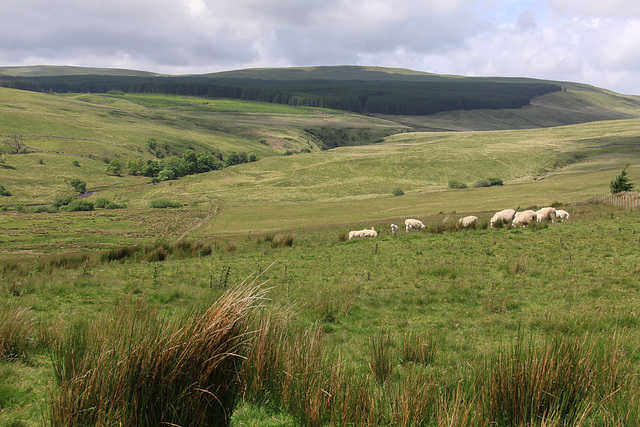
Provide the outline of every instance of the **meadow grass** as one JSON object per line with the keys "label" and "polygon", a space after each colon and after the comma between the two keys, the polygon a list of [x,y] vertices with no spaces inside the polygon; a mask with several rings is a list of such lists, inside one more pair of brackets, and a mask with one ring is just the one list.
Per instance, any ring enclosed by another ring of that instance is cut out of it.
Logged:
{"label": "meadow grass", "polygon": [[[105,263],[96,256],[77,264],[49,263],[43,258],[24,259],[21,269],[4,268],[2,298],[15,306],[32,308],[38,322],[55,330],[53,337],[91,336],[93,319],[108,318],[124,304],[144,304],[160,318],[180,325],[192,309],[204,310],[224,292],[219,277],[226,269],[230,285],[259,270],[271,289],[262,304],[268,318],[251,328],[257,332],[248,351],[242,407],[247,404],[259,419],[284,411],[298,423],[312,425],[336,424],[449,425],[487,425],[492,420],[502,425],[560,425],[568,419],[574,424],[628,425],[638,421],[633,370],[637,368],[638,292],[638,214],[602,204],[564,205],[572,214],[570,221],[529,229],[488,229],[403,232],[394,237],[385,229],[377,240],[340,241],[337,237],[340,226],[296,231],[292,246],[272,247],[276,235],[255,234],[208,241],[212,253],[203,257],[191,249],[200,245],[194,241],[181,244],[188,259],[168,252],[164,261],[150,262],[136,255]],[[552,394],[559,400],[542,399],[534,406],[521,405],[526,394],[508,395],[517,386],[531,397]],[[6,419],[30,418],[22,400],[12,403]],[[32,369],[19,360],[2,363],[7,369],[36,370],[41,376],[54,375],[43,366]],[[554,377],[574,371],[574,392]],[[57,348],[80,350],[84,347],[63,339]],[[60,372],[73,372],[74,362],[54,362],[54,366],[72,366]],[[26,352],[35,361],[44,350],[35,348]],[[8,384],[17,393],[28,383]],[[558,391],[542,386],[547,379]],[[113,342],[105,334],[98,342]],[[613,330],[617,339],[606,339]]]}

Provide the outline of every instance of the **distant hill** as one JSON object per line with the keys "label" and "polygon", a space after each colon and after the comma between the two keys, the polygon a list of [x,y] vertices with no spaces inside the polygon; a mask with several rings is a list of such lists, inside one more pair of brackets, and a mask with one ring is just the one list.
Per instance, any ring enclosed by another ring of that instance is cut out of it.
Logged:
{"label": "distant hill", "polygon": [[484,130],[546,127],[595,121],[640,117],[640,97],[622,95],[603,89],[579,83],[508,77],[469,77],[434,74],[398,68],[351,66],[332,66],[250,69],[195,75],[170,76],[131,70],[52,66],[35,66],[31,67],[0,67],[0,86],[42,92],[104,93],[111,91],[130,93],[160,93],[257,101],[298,106],[331,108],[362,114],[382,115],[418,130]]}
{"label": "distant hill", "polygon": [[72,76],[86,75],[105,76],[124,76],[147,77],[156,77],[162,75],[155,73],[142,71],[123,69],[97,68],[86,67],[66,66],[37,65],[35,66],[26,66],[0,67],[0,76],[25,77]]}

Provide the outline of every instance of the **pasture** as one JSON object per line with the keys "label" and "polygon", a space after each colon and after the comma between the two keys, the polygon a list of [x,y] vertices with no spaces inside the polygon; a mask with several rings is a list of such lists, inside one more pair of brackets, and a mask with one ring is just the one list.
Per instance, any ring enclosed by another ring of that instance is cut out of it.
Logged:
{"label": "pasture", "polygon": [[[407,127],[378,118],[314,110],[262,111],[270,106],[232,104],[217,111],[193,101],[160,96],[137,99],[70,94],[63,96],[6,92],[16,98],[0,107],[15,116],[0,115],[6,135],[22,134],[28,153],[3,155],[1,183],[14,194],[0,199],[0,352],[0,425],[106,424],[158,417],[175,424],[203,412],[186,406],[177,414],[136,412],[93,397],[112,389],[138,394],[115,380],[130,377],[129,384],[143,383],[154,371],[119,372],[136,355],[155,354],[164,330],[175,332],[196,322],[219,298],[248,278],[263,286],[255,307],[237,319],[241,340],[232,342],[233,351],[247,358],[244,364],[233,364],[231,425],[636,425],[640,420],[638,386],[640,283],[640,213],[588,201],[608,191],[609,182],[626,166],[632,182],[638,175],[638,120],[619,120],[545,129],[490,132],[407,132]],[[160,135],[176,140],[174,148],[254,149],[264,155],[259,161],[155,184],[145,177],[106,175],[104,158],[152,157],[146,146],[148,138]],[[321,122],[396,132],[377,144],[322,151],[305,139],[304,128]],[[553,204],[571,213],[569,221],[526,228],[485,228],[496,209],[541,207]],[[76,177],[86,181],[88,202],[103,196],[127,208],[84,212],[35,213],[29,210],[73,193],[68,182]],[[411,216],[422,220],[428,228],[393,237],[388,226]],[[373,226],[380,232],[378,238],[346,240],[348,231]],[[207,113],[227,127],[205,130],[192,118]],[[457,231],[454,224],[465,215],[479,216],[477,228]],[[503,179],[505,185],[475,188],[475,181],[492,177]],[[155,209],[149,205],[158,198],[178,202],[179,208]],[[278,141],[294,148],[309,147],[311,152],[284,156]],[[453,178],[469,184],[469,189],[453,190],[446,185]],[[392,196],[393,189],[401,187],[406,195]],[[154,395],[141,393],[140,403]],[[120,374],[97,378],[99,372]]]}

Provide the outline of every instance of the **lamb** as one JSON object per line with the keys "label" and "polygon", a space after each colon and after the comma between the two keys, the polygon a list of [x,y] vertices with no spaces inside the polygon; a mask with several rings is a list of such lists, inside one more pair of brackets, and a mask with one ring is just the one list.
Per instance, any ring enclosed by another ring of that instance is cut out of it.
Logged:
{"label": "lamb", "polygon": [[521,226],[525,227],[534,220],[537,216],[535,211],[531,210],[527,210],[516,213],[512,221],[512,226],[516,227]]}
{"label": "lamb", "polygon": [[467,228],[478,225],[477,224],[478,217],[471,215],[472,216],[467,216],[458,220],[458,227],[465,228]]}
{"label": "lamb", "polygon": [[391,224],[391,231],[393,236],[397,236],[396,235],[398,231],[398,226],[394,224]]}
{"label": "lamb", "polygon": [[570,216],[568,212],[564,210],[556,210],[556,218],[561,220],[561,222],[563,222],[568,219],[569,219],[569,215]]}
{"label": "lamb", "polygon": [[516,211],[513,209],[506,209],[496,213],[491,219],[490,221],[490,225],[493,229],[495,223],[500,220],[501,222],[505,224],[510,222],[513,221]]}
{"label": "lamb", "polygon": [[539,209],[541,210],[536,211],[536,218],[538,223],[541,223],[545,221],[549,221],[554,222],[556,217],[556,212],[555,208],[551,207],[547,207],[543,208]]}
{"label": "lamb", "polygon": [[407,233],[413,229],[424,229],[425,225],[419,220],[415,219],[406,219],[405,222],[405,227]]}

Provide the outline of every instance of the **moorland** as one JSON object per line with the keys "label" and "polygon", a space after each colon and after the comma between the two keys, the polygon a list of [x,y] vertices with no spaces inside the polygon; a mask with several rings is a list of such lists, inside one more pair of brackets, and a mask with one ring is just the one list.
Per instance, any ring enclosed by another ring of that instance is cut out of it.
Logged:
{"label": "moorland", "polygon": [[[609,192],[609,182],[624,169],[637,181],[640,140],[640,99],[570,82],[534,82],[557,90],[537,94],[515,108],[476,108],[445,110],[429,115],[376,113],[298,104],[167,93],[109,86],[92,93],[38,88],[39,92],[0,86],[0,139],[3,143],[0,183],[11,195],[0,197],[1,324],[0,329],[0,422],[7,425],[155,425],[162,422],[178,425],[632,425],[640,421],[638,311],[640,304],[638,212],[592,201],[594,197]],[[399,85],[423,77],[407,70],[322,68],[314,70],[247,70],[215,77],[227,81],[268,79],[274,88],[288,74],[310,73],[326,87],[329,74],[344,87],[356,71],[360,81],[393,87],[378,75],[383,72]],[[571,219],[522,229],[486,226],[494,212],[507,207],[520,210],[551,205],[568,210]],[[423,220],[427,229],[392,236],[389,226],[411,216]],[[376,239],[347,240],[348,231],[373,226],[380,232]],[[464,215],[477,215],[479,226],[463,231],[454,225]],[[496,79],[488,83],[526,84],[525,80]],[[39,83],[52,81],[53,72],[46,67]],[[73,70],[65,69],[62,78],[73,82]],[[93,70],[80,82],[97,81]],[[155,77],[117,75],[123,79]]]}

